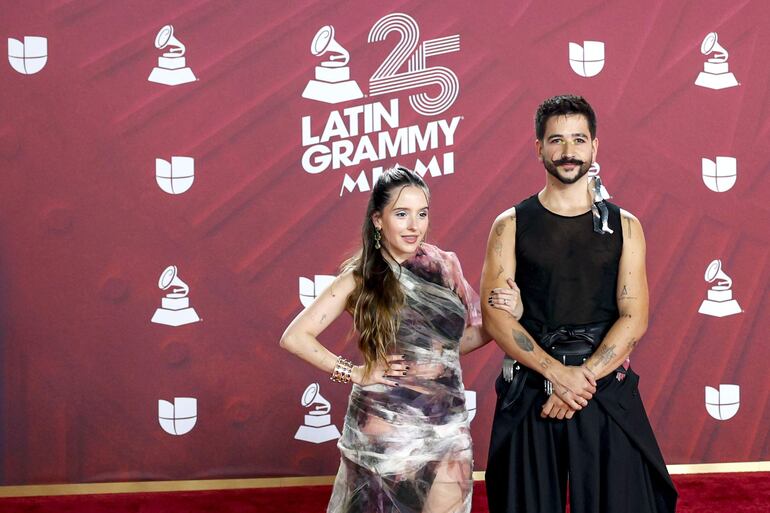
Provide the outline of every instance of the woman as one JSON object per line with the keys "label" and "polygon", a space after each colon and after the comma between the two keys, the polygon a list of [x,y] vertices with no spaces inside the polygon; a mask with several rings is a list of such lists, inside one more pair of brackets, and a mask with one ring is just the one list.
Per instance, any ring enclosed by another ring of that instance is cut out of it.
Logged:
{"label": "woman", "polygon": [[[457,513],[470,511],[472,483],[472,449],[458,356],[479,348],[491,339],[481,327],[481,316],[476,294],[463,277],[457,256],[422,242],[428,229],[429,191],[423,180],[410,170],[399,167],[385,171],[373,188],[363,225],[361,252],[342,265],[341,274],[318,298],[292,321],[281,339],[281,346],[331,375],[333,382],[354,382],[340,442],[341,462],[328,508],[328,513]],[[334,355],[317,341],[317,336],[345,310],[352,314],[365,364],[356,366],[343,357]],[[521,308],[515,284],[508,282],[514,289],[495,289],[488,302],[520,318]]]}

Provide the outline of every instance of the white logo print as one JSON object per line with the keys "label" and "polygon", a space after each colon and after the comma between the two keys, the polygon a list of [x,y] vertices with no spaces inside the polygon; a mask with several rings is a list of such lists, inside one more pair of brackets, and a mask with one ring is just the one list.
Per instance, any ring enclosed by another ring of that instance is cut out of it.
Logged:
{"label": "white logo print", "polygon": [[160,425],[165,432],[172,435],[183,435],[191,431],[195,425],[197,420],[197,399],[188,397],[176,397],[173,404],[164,400],[158,400],[158,416]]}
{"label": "white logo print", "polygon": [[730,190],[736,182],[737,176],[737,159],[733,157],[717,156],[715,161],[706,158],[702,158],[702,176],[704,184],[711,190],[715,192],[724,192]]}
{"label": "white logo print", "polygon": [[727,420],[735,416],[739,409],[740,405],[740,386],[732,384],[719,384],[719,390],[709,386],[705,386],[705,404],[707,412],[715,419],[720,420]]}
{"label": "white logo print", "polygon": [[[460,51],[460,38],[458,34],[427,40],[418,45],[420,33],[418,24],[411,16],[401,13],[392,13],[378,20],[369,32],[368,43],[384,41],[390,32],[395,32],[400,38],[395,47],[370,78],[370,96],[387,94],[429,86],[431,91],[439,90],[438,94],[432,98],[425,92],[410,95],[409,102],[416,112],[426,116],[437,115],[447,110],[455,101],[459,94],[459,79],[453,71],[443,66],[427,66],[427,59],[433,56]],[[407,72],[398,71],[408,59]]]}
{"label": "white logo print", "polygon": [[477,409],[477,399],[475,391],[465,390],[464,394],[465,396],[465,400],[466,408],[468,412],[468,422],[470,423],[475,418]]}
{"label": "white logo print", "polygon": [[592,77],[597,75],[602,71],[605,61],[605,46],[604,42],[596,41],[584,41],[583,46],[573,42],[569,42],[569,62],[572,69],[575,73],[583,77]]}
{"label": "white logo print", "polygon": [[704,278],[707,283],[717,282],[707,291],[707,299],[702,302],[698,312],[707,315],[718,317],[723,317],[741,313],[742,311],[737,301],[733,299],[731,289],[732,281],[729,277],[722,269],[721,261],[717,259],[712,261],[707,268]]}
{"label": "white logo print", "polygon": [[172,86],[192,82],[197,79],[190,68],[186,66],[185,54],[186,50],[185,46],[174,36],[174,30],[172,25],[165,25],[158,33],[155,40],[155,47],[160,50],[170,46],[169,50],[161,55],[158,59],[158,66],[154,68],[148,78],[148,81]]}
{"label": "white logo print", "polygon": [[329,414],[331,408],[330,404],[319,392],[320,387],[318,383],[313,383],[306,388],[302,396],[301,401],[302,406],[307,408],[316,405],[309,413],[304,416],[304,425],[300,426],[295,434],[294,439],[318,444],[339,438],[341,436],[336,426],[331,424],[331,418]]}
{"label": "white logo print", "polygon": [[315,69],[315,80],[310,80],[302,94],[304,98],[335,104],[363,97],[363,93],[356,82],[350,79],[350,70],[347,65],[349,61],[349,54],[334,38],[335,30],[330,24],[321,28],[314,37],[311,46],[311,53],[318,57],[328,52],[330,54],[326,61],[321,62]]}
{"label": "white logo print", "polygon": [[156,157],[156,181],[159,187],[165,192],[171,194],[181,194],[187,191],[192,186],[194,179],[194,159],[191,157],[179,156],[172,156],[170,162]]}
{"label": "white logo print", "polygon": [[42,70],[47,62],[47,38],[38,36],[25,36],[23,43],[16,39],[8,38],[8,55],[9,61],[14,70],[22,74],[34,74]]}
{"label": "white logo print", "polygon": [[708,55],[714,53],[714,57],[709,58],[704,64],[704,71],[700,72],[695,82],[696,85],[717,90],[732,87],[739,85],[733,73],[729,72],[727,58],[728,60],[728,51],[719,44],[716,32],[711,32],[703,40],[700,50],[703,55]]}
{"label": "white logo print", "polygon": [[178,277],[177,266],[171,265],[164,270],[159,279],[158,287],[162,290],[166,290],[173,286],[174,288],[162,298],[162,303],[161,307],[157,309],[150,322],[172,326],[179,326],[201,321],[194,308],[190,307],[188,295],[189,291],[189,286]]}
{"label": "white logo print", "polygon": [[324,275],[315,275],[314,280],[303,277],[299,277],[299,298],[302,305],[306,307],[310,306],[317,296],[321,294],[334,280],[336,276]]}

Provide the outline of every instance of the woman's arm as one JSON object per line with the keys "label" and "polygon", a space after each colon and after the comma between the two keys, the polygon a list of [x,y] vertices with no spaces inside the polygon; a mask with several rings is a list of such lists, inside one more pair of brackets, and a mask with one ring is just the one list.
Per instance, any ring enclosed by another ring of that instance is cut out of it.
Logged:
{"label": "woman's arm", "polygon": [[[337,363],[337,356],[320,343],[317,338],[326,328],[344,312],[348,296],[352,293],[355,287],[355,280],[351,271],[347,271],[336,278],[316,299],[312,304],[299,313],[286,329],[280,340],[280,346],[324,372],[331,375]],[[397,382],[385,378],[401,374],[405,371],[405,365],[400,363],[401,357],[389,357],[390,366],[380,362],[372,371],[369,376],[365,376],[363,366],[354,366],[350,379],[357,384],[365,385],[379,383],[395,386]]]}

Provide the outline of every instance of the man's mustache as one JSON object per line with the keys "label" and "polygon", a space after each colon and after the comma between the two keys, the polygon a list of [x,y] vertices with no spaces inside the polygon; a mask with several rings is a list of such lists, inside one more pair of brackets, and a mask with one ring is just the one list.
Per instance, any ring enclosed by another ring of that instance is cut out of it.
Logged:
{"label": "man's mustache", "polygon": [[554,165],[559,166],[567,164],[572,164],[576,165],[581,166],[585,163],[584,162],[580,160],[571,158],[564,158],[566,159],[562,159],[554,161],[553,162]]}

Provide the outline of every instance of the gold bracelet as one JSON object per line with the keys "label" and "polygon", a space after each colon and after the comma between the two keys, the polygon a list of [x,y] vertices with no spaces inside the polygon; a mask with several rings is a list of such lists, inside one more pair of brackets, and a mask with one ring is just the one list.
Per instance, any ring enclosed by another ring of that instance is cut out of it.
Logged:
{"label": "gold bracelet", "polygon": [[340,383],[347,383],[351,381],[351,377],[353,368],[353,363],[349,360],[347,360],[341,356],[338,356],[334,369],[331,376],[330,375],[330,380]]}

